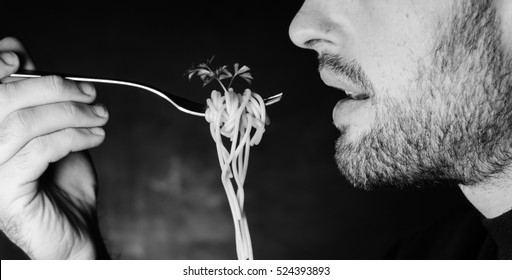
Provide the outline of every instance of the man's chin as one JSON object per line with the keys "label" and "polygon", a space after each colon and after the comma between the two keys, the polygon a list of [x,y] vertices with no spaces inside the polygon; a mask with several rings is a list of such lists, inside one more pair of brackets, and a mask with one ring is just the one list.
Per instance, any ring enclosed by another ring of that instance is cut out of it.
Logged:
{"label": "man's chin", "polygon": [[415,172],[412,170],[421,170],[412,163],[408,164],[407,168],[398,168],[391,165],[379,161],[378,151],[370,151],[371,148],[364,145],[357,146],[345,142],[343,138],[339,138],[336,144],[336,150],[335,159],[341,174],[353,187],[368,191],[373,190],[423,188],[427,188],[437,186],[456,186],[462,181],[454,179],[446,179],[450,177],[443,176],[443,169],[425,169],[424,172]]}
{"label": "man's chin", "polygon": [[362,165],[365,163],[362,163],[359,155],[361,148],[359,143],[353,143],[347,139],[347,128],[340,128],[341,135],[336,142],[336,148],[335,159],[342,176],[351,183],[354,187],[366,190],[374,189],[376,184],[369,180],[367,172],[365,171],[367,167]]}
{"label": "man's chin", "polygon": [[354,143],[346,139],[346,130],[342,130],[342,133],[336,143],[336,150],[335,159],[341,174],[348,182],[356,188],[365,190],[392,189],[403,189],[412,185],[416,187],[420,187],[426,185],[431,185],[433,180],[424,180],[417,174],[408,174],[402,170],[396,168],[391,164],[387,164],[381,161],[383,156],[382,149],[369,145],[367,140],[364,139],[358,143]]}

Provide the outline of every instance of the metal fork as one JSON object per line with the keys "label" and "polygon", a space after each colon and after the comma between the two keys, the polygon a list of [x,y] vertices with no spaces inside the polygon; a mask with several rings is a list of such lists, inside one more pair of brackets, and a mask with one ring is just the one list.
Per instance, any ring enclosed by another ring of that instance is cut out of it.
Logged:
{"label": "metal fork", "polygon": [[[101,78],[96,78],[70,75],[66,74],[60,74],[48,72],[23,70],[9,76],[19,78],[35,78],[50,75],[57,75],[69,80],[78,81],[97,83],[112,84],[122,85],[139,88],[153,93],[164,99],[170,103],[176,108],[181,111],[193,115],[203,117],[205,117],[206,105],[195,102],[163,91],[151,86],[146,85],[136,82],[132,82],[124,80],[117,80]],[[280,101],[283,94],[280,93],[264,99],[265,104],[270,105]]]}

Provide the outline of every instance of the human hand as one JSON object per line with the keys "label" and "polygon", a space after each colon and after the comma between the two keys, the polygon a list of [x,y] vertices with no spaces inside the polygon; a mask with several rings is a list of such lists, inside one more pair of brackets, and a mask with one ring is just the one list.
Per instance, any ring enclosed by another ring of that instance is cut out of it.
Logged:
{"label": "human hand", "polygon": [[[12,38],[4,38],[0,43],[0,89],[0,229],[17,245],[33,259],[69,259],[106,257],[106,251],[101,240],[96,219],[96,191],[97,181],[91,160],[83,151],[101,145],[105,136],[102,127],[108,121],[108,114],[105,108],[99,105],[91,105],[95,98],[96,93],[94,87],[87,83],[77,83],[54,76],[12,81],[6,78],[20,67],[19,55],[27,54],[20,43]],[[33,68],[30,59],[25,59],[24,67]]]}

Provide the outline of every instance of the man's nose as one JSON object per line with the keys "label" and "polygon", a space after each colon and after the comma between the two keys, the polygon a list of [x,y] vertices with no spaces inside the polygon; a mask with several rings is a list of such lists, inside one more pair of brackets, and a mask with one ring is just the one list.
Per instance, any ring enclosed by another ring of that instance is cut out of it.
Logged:
{"label": "man's nose", "polygon": [[289,27],[289,36],[293,43],[299,47],[304,48],[314,49],[316,44],[322,41],[328,41],[328,38],[324,35],[329,32],[330,26],[329,22],[323,14],[319,6],[318,0],[314,0],[312,1],[306,0],[292,21]]}

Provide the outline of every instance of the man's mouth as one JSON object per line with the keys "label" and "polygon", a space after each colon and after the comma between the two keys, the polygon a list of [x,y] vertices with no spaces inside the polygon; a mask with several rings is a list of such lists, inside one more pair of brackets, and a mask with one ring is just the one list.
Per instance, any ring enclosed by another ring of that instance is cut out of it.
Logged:
{"label": "man's mouth", "polygon": [[345,92],[349,98],[357,100],[364,100],[369,98],[369,95],[365,93],[356,93],[345,90]]}
{"label": "man's mouth", "polygon": [[363,87],[359,86],[355,83],[345,76],[340,75],[336,75],[332,72],[327,70],[321,70],[320,75],[324,83],[329,86],[338,89],[342,91],[346,94],[346,98],[356,100],[361,100],[368,99],[370,96],[364,89]]}
{"label": "man's mouth", "polygon": [[323,70],[320,73],[322,79],[326,85],[340,90],[346,94],[343,94],[341,99],[336,105],[333,111],[333,119],[335,126],[339,128],[350,126],[359,128],[366,126],[373,113],[371,109],[370,94],[364,87],[360,86],[345,76],[341,75],[336,75],[333,71]]}

